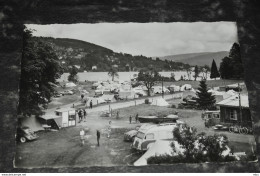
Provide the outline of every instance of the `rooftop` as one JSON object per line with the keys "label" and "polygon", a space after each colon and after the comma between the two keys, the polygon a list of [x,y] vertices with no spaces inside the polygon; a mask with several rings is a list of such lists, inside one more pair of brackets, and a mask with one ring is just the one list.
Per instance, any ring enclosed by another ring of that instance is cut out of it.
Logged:
{"label": "rooftop", "polygon": [[[238,95],[233,95],[235,96],[232,96],[217,103],[217,105],[222,106],[237,107],[239,107],[239,99]],[[249,104],[248,97],[247,95],[243,95],[239,96],[241,97],[241,107],[248,108],[249,108]]]}

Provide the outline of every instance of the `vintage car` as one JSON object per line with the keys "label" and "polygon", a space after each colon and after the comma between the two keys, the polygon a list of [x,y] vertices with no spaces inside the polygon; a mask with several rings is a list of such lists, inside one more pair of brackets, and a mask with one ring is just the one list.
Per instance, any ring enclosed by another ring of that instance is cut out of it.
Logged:
{"label": "vintage car", "polygon": [[27,141],[31,141],[37,139],[39,136],[32,131],[29,127],[23,126],[25,127],[19,127],[17,128],[16,139],[22,143],[25,143]]}
{"label": "vintage car", "polygon": [[60,93],[63,95],[73,95],[74,93],[74,92],[70,90],[66,90]]}
{"label": "vintage car", "polygon": [[125,133],[124,134],[124,141],[133,142],[136,135],[138,131],[136,130],[131,130]]}

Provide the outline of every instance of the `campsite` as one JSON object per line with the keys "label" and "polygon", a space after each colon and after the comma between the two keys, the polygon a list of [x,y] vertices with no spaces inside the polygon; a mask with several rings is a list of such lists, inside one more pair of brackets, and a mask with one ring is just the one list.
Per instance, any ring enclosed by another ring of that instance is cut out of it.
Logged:
{"label": "campsite", "polygon": [[[252,135],[248,134],[241,138],[241,134],[226,132],[228,131],[217,131],[212,128],[207,128],[204,124],[204,120],[201,118],[203,111],[194,109],[188,109],[178,108],[183,101],[183,98],[196,95],[192,89],[188,90],[178,91],[172,94],[165,94],[163,99],[160,94],[155,94],[149,98],[149,104],[145,104],[146,96],[141,96],[140,98],[130,97],[131,93],[124,99],[116,100],[111,92],[94,98],[95,91],[92,87],[92,83],[83,83],[72,87],[76,94],[56,97],[55,102],[61,101],[62,104],[53,105],[46,111],[45,115],[36,122],[37,119],[24,119],[23,124],[31,127],[40,136],[37,140],[25,143],[18,143],[17,147],[16,164],[17,167],[22,167],[35,166],[33,167],[43,166],[47,167],[52,166],[58,167],[69,166],[86,166],[90,165],[101,166],[128,165],[143,165],[146,163],[144,159],[148,153],[145,155],[131,148],[131,142],[124,141],[124,133],[138,128],[145,123],[136,122],[135,116],[165,117],[172,114],[178,114],[179,120],[196,128],[200,132],[205,132],[209,135],[220,134],[225,134],[229,140],[229,147],[235,152],[244,152],[248,155],[252,155],[254,151],[254,139]],[[165,154],[169,150],[168,145],[155,143],[149,152],[149,157],[153,152]],[[79,118],[76,111],[81,108],[86,109],[87,113],[86,121],[79,123]],[[85,129],[85,144],[82,148],[80,144],[79,133],[81,129]],[[101,130],[100,147],[97,147],[96,130]],[[216,90],[214,94],[221,94],[223,99],[232,96],[234,92],[228,93],[220,93]],[[52,122],[55,122],[57,128],[47,130],[42,127],[42,123],[54,127]],[[110,138],[107,137],[109,122],[111,122],[111,127]],[[64,100],[70,96],[73,101],[69,103]],[[84,98],[81,97],[82,89],[89,93],[84,94]],[[92,100],[93,104],[93,108],[91,110],[89,102]],[[129,116],[133,117],[131,123],[129,121]],[[159,151],[155,151],[158,145],[160,146]],[[165,150],[161,147],[166,145]],[[59,88],[60,92],[64,88]],[[136,90],[140,91],[140,88]]]}
{"label": "campsite", "polygon": [[[139,26],[148,24],[132,24],[115,33],[120,27],[128,24],[119,23],[116,27],[111,23],[111,34],[99,35],[103,29],[110,30],[101,26],[93,35],[86,36],[98,36],[99,41],[82,41],[86,33],[79,39],[70,38],[69,33],[77,30],[70,30],[66,39],[60,38],[34,36],[37,30],[24,28],[24,44],[19,92],[18,115],[18,129],[22,129],[23,134],[16,135],[16,152],[14,164],[19,168],[58,167],[127,166],[140,166],[154,164],[198,163],[242,161],[256,161],[253,121],[249,106],[248,91],[243,80],[244,76],[240,47],[235,37],[225,45],[205,42],[203,35],[193,34],[189,36],[185,33],[179,36],[182,45],[177,52],[178,44],[174,44],[174,38],[164,34],[173,32],[178,34],[170,22],[163,25],[155,23],[150,25],[161,25],[154,28],[147,27],[147,32],[141,37],[132,36],[123,30],[136,30]],[[118,46],[112,49],[113,40],[118,34],[122,34],[117,38],[123,44],[133,43],[126,51]],[[199,33],[203,30],[199,26],[195,27],[190,26],[180,31],[186,31],[192,29]],[[201,45],[188,40],[196,35],[201,37],[193,41],[202,41]],[[149,51],[136,53],[132,51],[149,49]],[[198,61],[205,55],[205,63]],[[132,34],[136,35],[144,31],[138,30]],[[143,43],[143,39],[152,39],[152,41]],[[226,36],[222,34],[213,38],[209,37],[209,41],[220,36]],[[105,42],[106,36],[110,37],[111,41]],[[122,38],[127,33],[126,43]],[[184,42],[180,38],[187,35]],[[213,30],[217,33],[225,30]],[[66,31],[63,25],[60,29]],[[159,34],[165,35],[158,38]]]}

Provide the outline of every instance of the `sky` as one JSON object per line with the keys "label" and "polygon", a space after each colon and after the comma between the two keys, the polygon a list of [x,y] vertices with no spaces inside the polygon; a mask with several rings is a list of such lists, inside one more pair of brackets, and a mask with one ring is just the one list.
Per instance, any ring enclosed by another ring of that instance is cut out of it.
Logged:
{"label": "sky", "polygon": [[114,23],[76,24],[60,24],[42,25],[26,24],[27,28],[37,30],[33,32],[33,36],[38,36],[60,38],[68,38],[77,39],[85,41],[108,48],[116,52],[120,52],[135,55],[143,55],[149,57],[165,56],[172,55],[190,53],[225,51],[229,51],[233,43],[237,41],[237,30],[236,23],[232,22],[204,22],[184,23],[178,22],[176,23]]}

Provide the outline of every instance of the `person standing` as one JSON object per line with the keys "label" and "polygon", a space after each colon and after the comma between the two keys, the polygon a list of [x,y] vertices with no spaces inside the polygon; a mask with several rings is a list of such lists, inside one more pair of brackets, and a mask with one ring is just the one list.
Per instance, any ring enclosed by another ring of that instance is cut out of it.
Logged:
{"label": "person standing", "polygon": [[86,121],[86,116],[87,114],[85,109],[83,109],[84,121],[85,123]]}
{"label": "person standing", "polygon": [[78,112],[79,120],[79,124],[82,120],[82,112],[80,108]]}
{"label": "person standing", "polygon": [[132,116],[130,114],[129,121],[130,125],[132,121]]}
{"label": "person standing", "polygon": [[85,133],[84,129],[81,129],[80,134],[81,145],[84,146],[85,140]]}
{"label": "person standing", "polygon": [[91,99],[90,104],[90,109],[92,109],[93,104]]}
{"label": "person standing", "polygon": [[139,120],[138,117],[139,119],[138,112],[135,117],[136,124],[137,123],[138,123]]}
{"label": "person standing", "polygon": [[99,139],[100,141],[100,132],[101,131],[97,130],[97,145],[100,146]]}

